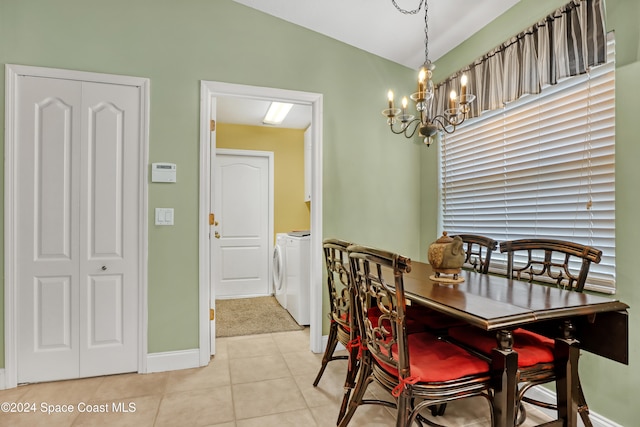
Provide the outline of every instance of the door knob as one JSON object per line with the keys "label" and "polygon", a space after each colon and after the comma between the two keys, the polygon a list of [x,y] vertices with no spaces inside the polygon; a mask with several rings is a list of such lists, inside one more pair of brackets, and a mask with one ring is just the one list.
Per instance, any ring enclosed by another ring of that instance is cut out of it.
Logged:
{"label": "door knob", "polygon": [[103,265],[101,268],[102,271],[106,271],[107,269],[107,267]]}
{"label": "door knob", "polygon": [[216,239],[220,239],[220,235],[218,231],[215,231],[214,236]]}

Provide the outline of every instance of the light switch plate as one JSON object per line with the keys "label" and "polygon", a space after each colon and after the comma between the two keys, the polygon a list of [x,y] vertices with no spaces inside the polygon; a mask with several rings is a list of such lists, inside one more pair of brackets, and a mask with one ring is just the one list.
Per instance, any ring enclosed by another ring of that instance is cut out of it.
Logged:
{"label": "light switch plate", "polygon": [[174,225],[174,208],[155,208],[155,225]]}

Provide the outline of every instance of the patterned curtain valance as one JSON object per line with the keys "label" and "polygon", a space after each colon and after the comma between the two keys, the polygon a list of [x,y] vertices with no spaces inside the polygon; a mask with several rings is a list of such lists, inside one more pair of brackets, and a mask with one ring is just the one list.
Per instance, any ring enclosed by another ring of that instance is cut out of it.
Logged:
{"label": "patterned curtain valance", "polygon": [[442,114],[447,107],[450,91],[460,86],[459,79],[463,73],[468,75],[468,92],[476,95],[476,100],[471,105],[470,117],[480,116],[481,112],[502,108],[504,104],[515,100],[525,94],[538,94],[545,85],[553,85],[563,78],[586,73],[589,68],[606,62],[606,36],[603,0],[573,0],[541,21],[503,43],[438,85],[435,90],[434,106],[436,114]]}

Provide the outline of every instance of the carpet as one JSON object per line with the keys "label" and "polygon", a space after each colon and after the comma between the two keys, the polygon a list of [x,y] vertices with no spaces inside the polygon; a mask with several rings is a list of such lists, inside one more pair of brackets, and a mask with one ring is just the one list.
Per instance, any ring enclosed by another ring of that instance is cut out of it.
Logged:
{"label": "carpet", "polygon": [[224,337],[299,330],[304,329],[293,318],[278,302],[274,296],[251,298],[216,300],[216,337]]}

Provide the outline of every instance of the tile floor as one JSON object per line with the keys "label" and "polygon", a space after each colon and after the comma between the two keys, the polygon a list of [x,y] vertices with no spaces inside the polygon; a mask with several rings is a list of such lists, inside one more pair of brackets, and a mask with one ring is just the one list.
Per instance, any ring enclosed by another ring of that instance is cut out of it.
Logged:
{"label": "tile floor", "polygon": [[[312,384],[321,362],[321,356],[309,352],[309,328],[298,331],[239,337],[221,338],[217,340],[217,354],[207,367],[151,374],[126,374],[85,379],[26,385],[7,390],[0,390],[0,401],[34,405],[37,412],[17,414],[0,412],[0,426],[153,426],[286,427],[334,426],[341,399],[346,361],[335,361],[330,363],[318,387],[314,388]],[[489,426],[488,407],[482,397],[450,404],[444,417],[439,418],[439,422],[447,426]],[[393,410],[377,405],[366,405],[359,408],[351,422],[352,427],[395,426]],[[531,407],[525,427],[529,427],[548,420],[541,412]],[[369,392],[378,398],[389,398],[388,393],[372,385]],[[61,412],[66,406],[72,408],[73,412]],[[42,411],[49,408],[54,412],[49,415]]]}

